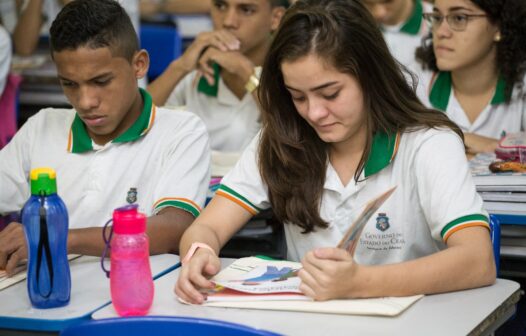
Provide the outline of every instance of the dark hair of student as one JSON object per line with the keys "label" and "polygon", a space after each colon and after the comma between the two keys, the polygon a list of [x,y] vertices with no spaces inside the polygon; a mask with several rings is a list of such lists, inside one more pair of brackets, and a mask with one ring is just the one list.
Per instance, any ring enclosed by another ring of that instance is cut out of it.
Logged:
{"label": "dark hair of student", "polygon": [[[526,67],[526,1],[522,0],[471,0],[471,2],[477,6],[487,14],[490,22],[497,24],[500,29],[501,39],[497,44],[496,66],[497,66],[500,74],[506,83],[506,96],[510,99],[514,84],[522,82]],[[435,71],[439,71],[436,64],[436,58],[434,54],[431,32],[423,41],[422,46],[416,50],[416,57],[425,68]]]}
{"label": "dark hair of student", "polygon": [[290,6],[290,1],[288,0],[270,0],[271,6],[273,7],[277,7],[281,6],[287,8]]}
{"label": "dark hair of student", "polygon": [[116,0],[75,0],[63,7],[53,22],[50,31],[50,39],[51,53],[66,50],[74,50],[80,47],[87,47],[93,49],[107,47],[111,50],[113,57],[122,57],[131,62],[135,52],[139,50],[139,45],[138,38],[130,19],[126,12]]}
{"label": "dark hair of student", "polygon": [[279,221],[297,224],[306,232],[311,232],[317,227],[327,227],[327,223],[320,217],[319,210],[329,158],[328,153],[329,145],[320,139],[313,128],[299,115],[285,86],[281,68],[281,63],[294,61],[313,53],[334,68],[357,79],[363,92],[366,115],[367,139],[366,146],[354,178],[357,182],[368,158],[374,133],[382,131],[392,134],[398,131],[408,131],[430,127],[449,127],[462,137],[460,129],[447,118],[445,114],[424,107],[415,95],[414,89],[407,82],[397,63],[393,59],[373,18],[359,0],[300,0],[291,6],[283,18],[266,58],[258,92],[262,108],[262,130],[258,155],[259,167],[263,180],[267,185],[273,210]]}

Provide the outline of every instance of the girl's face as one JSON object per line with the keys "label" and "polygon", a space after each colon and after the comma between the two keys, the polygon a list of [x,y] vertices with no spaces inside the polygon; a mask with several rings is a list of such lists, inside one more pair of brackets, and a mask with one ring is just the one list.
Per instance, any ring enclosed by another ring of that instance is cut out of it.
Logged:
{"label": "girl's face", "polygon": [[[436,18],[443,18],[442,22],[436,24],[432,27],[434,52],[437,60],[437,67],[442,71],[453,71],[471,68],[475,68],[479,65],[486,66],[491,62],[495,67],[496,57],[496,40],[500,34],[498,26],[490,22],[485,12],[469,0],[435,0],[433,12]],[[453,25],[453,30],[447,18],[448,16]]]}
{"label": "girl's face", "polygon": [[365,115],[362,90],[356,78],[348,74],[340,72],[316,55],[310,54],[297,60],[290,62],[285,61],[281,65],[285,85],[298,112],[309,124],[323,141],[335,145],[349,143],[356,140],[363,141],[366,133],[365,120]]}

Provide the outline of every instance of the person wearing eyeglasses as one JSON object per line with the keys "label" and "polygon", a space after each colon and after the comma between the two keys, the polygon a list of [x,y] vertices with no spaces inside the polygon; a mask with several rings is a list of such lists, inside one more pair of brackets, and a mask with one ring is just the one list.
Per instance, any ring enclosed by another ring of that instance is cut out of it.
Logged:
{"label": "person wearing eyeglasses", "polygon": [[391,53],[400,63],[412,69],[417,64],[415,58],[415,51],[421,44],[422,39],[428,34],[428,28],[424,21],[422,16],[423,12],[431,10],[431,5],[421,0],[361,0],[379,25]]}
{"label": "person wearing eyeglasses", "polygon": [[522,0],[493,1],[489,0],[436,0],[432,12],[422,14],[432,30],[430,35],[421,48],[417,49],[417,58],[425,69],[420,77],[421,89],[419,95],[423,103],[443,111],[464,131],[468,157],[481,152],[493,152],[497,146],[499,138],[505,134],[526,130],[526,91],[525,82],[526,58],[526,2]]}

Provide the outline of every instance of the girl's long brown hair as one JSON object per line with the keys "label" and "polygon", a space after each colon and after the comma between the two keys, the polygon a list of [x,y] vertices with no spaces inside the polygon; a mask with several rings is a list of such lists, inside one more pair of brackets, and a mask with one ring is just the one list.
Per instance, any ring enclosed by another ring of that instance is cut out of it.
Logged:
{"label": "girl's long brown hair", "polygon": [[299,115],[284,84],[281,63],[294,61],[313,53],[336,69],[357,79],[363,91],[366,115],[367,139],[365,149],[354,178],[357,182],[369,155],[373,136],[377,131],[393,133],[424,128],[446,127],[452,129],[462,137],[461,130],[442,113],[423,106],[415,95],[415,89],[409,85],[398,63],[393,59],[373,18],[358,0],[300,0],[286,12],[265,60],[258,93],[262,108],[262,131],[258,155],[260,173],[268,188],[270,200],[274,213],[280,221],[292,223],[299,226],[306,232],[312,232],[316,227],[327,228],[327,224],[321,217],[319,211],[328,162],[328,144],[322,141],[311,126]]}

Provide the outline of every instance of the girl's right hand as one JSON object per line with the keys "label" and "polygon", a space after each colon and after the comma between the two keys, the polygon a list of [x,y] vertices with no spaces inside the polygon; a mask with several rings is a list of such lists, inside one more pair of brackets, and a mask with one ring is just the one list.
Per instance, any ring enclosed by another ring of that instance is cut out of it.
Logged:
{"label": "girl's right hand", "polygon": [[202,304],[206,299],[206,295],[199,290],[204,289],[212,289],[216,286],[208,279],[219,272],[220,268],[220,259],[210,251],[206,249],[200,248],[196,252],[192,257],[189,262],[181,266],[181,270],[175,288],[175,292],[178,297],[184,301],[193,304]]}

